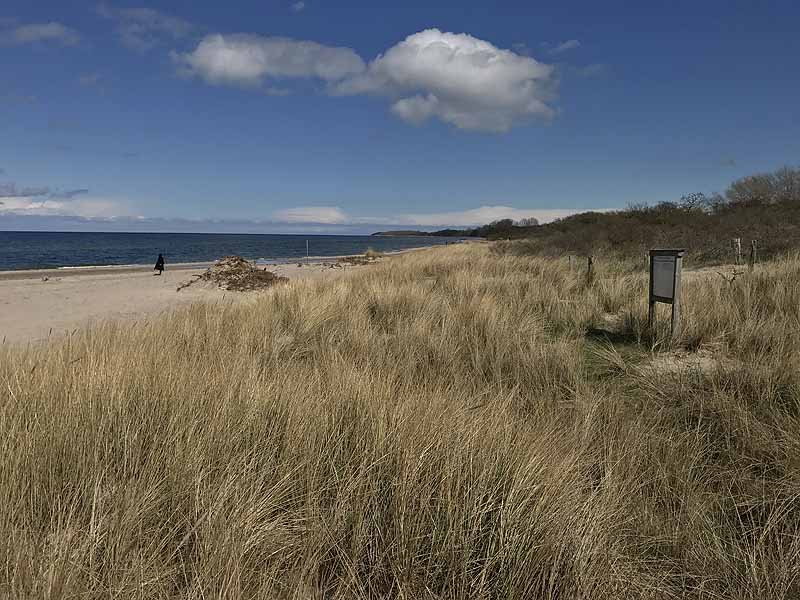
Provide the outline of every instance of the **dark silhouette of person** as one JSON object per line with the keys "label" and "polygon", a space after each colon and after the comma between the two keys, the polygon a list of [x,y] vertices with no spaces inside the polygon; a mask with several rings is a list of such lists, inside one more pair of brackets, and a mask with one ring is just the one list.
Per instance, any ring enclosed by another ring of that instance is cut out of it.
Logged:
{"label": "dark silhouette of person", "polygon": [[158,272],[157,275],[161,275],[164,269],[165,263],[164,259],[163,254],[159,253],[155,266],[154,265],[154,270]]}

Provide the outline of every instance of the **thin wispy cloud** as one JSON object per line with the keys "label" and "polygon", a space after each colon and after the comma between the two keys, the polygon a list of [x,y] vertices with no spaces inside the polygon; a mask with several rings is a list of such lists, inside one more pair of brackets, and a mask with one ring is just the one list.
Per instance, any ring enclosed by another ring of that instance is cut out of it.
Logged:
{"label": "thin wispy cloud", "polygon": [[295,12],[299,12],[303,11],[306,7],[306,3],[305,2],[301,0],[302,1],[293,2],[291,5],[292,10]]}
{"label": "thin wispy cloud", "polygon": [[89,194],[89,189],[83,188],[79,189],[57,191],[50,194],[50,198],[68,199],[72,199],[78,196],[85,195]]}
{"label": "thin wispy cloud", "polygon": [[49,187],[26,187],[18,188],[15,183],[0,183],[0,198],[14,198],[18,197],[22,198],[42,196],[47,194],[51,191]]}
{"label": "thin wispy cloud", "polygon": [[170,41],[178,40],[187,36],[195,30],[195,26],[186,20],[163,13],[154,9],[141,7],[135,8],[117,8],[107,3],[99,3],[96,10],[99,15],[113,22],[115,30],[122,44],[131,49],[141,52],[145,52]]}
{"label": "thin wispy cloud", "polygon": [[80,43],[81,37],[77,31],[60,23],[52,21],[45,23],[37,23],[14,26],[0,31],[0,45],[11,46],[29,44],[41,44],[50,43],[65,46],[71,46]]}
{"label": "thin wispy cloud", "polygon": [[77,81],[81,86],[90,87],[98,85],[100,82],[102,77],[97,73],[88,73],[82,75],[78,77]]}
{"label": "thin wispy cloud", "polygon": [[0,103],[15,104],[35,104],[38,100],[37,96],[31,94],[27,94],[16,92],[9,92],[7,93],[0,93]]}
{"label": "thin wispy cloud", "polygon": [[610,74],[610,70],[609,65],[602,63],[593,63],[588,65],[578,66],[568,66],[567,71],[581,77],[587,78],[602,77]]}
{"label": "thin wispy cloud", "polygon": [[548,49],[548,53],[552,55],[556,55],[561,54],[570,50],[580,47],[580,42],[576,39],[571,39],[560,43]]}
{"label": "thin wispy cloud", "polygon": [[63,131],[65,132],[78,131],[81,127],[80,123],[74,119],[64,118],[50,118],[47,123],[47,128],[52,131]]}
{"label": "thin wispy cloud", "polygon": [[518,124],[534,118],[551,118],[557,113],[551,104],[555,99],[556,81],[553,67],[466,34],[456,34],[429,29],[410,36],[367,63],[351,48],[325,46],[312,41],[244,34],[208,34],[192,52],[171,54],[181,74],[200,78],[209,84],[263,87],[270,79],[313,78],[323,81],[331,95],[368,94],[389,99],[391,112],[402,120],[416,125],[434,118],[466,131],[505,132]]}

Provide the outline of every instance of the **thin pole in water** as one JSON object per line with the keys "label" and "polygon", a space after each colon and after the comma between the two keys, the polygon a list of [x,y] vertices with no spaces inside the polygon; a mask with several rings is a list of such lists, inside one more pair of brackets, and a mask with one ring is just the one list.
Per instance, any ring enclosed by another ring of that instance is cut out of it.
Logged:
{"label": "thin pole in water", "polygon": [[309,261],[309,244],[308,240],[306,240],[307,258],[307,264]]}

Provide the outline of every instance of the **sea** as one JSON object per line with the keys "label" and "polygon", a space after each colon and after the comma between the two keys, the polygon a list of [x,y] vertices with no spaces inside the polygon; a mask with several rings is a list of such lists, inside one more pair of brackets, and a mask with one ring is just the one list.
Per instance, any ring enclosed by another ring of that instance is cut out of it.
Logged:
{"label": "sea", "polygon": [[111,233],[77,232],[0,232],[0,271],[31,269],[93,267],[154,264],[159,253],[163,253],[167,265],[178,263],[208,263],[227,255],[237,255],[258,263],[267,264],[305,258],[307,254],[313,258],[320,258],[364,253],[369,248],[381,252],[387,252],[452,243],[454,238],[420,236],[399,237],[335,235],[231,234],[181,233]]}

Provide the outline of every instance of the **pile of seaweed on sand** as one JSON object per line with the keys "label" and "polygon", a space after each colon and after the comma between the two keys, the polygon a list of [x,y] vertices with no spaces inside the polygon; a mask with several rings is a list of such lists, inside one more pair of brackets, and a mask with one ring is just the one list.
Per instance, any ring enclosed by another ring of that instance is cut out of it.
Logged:
{"label": "pile of seaweed on sand", "polygon": [[203,281],[217,285],[219,288],[230,291],[248,291],[264,289],[281,282],[288,281],[288,278],[279,276],[272,272],[258,268],[252,263],[239,256],[227,256],[218,260],[201,275],[195,275],[195,279],[179,287],[177,291],[189,286],[198,281]]}

